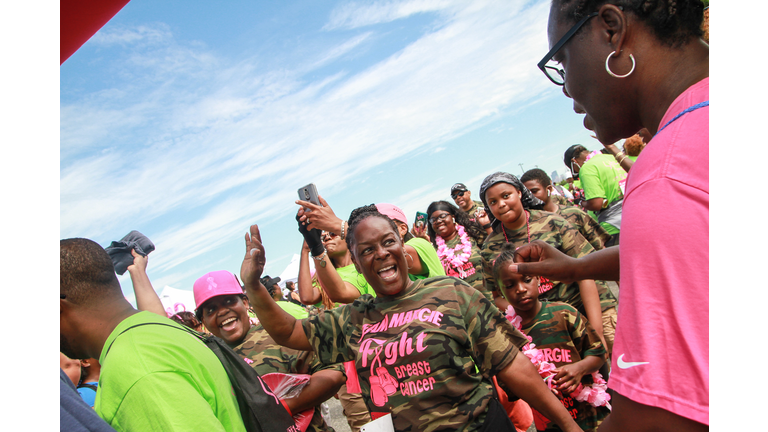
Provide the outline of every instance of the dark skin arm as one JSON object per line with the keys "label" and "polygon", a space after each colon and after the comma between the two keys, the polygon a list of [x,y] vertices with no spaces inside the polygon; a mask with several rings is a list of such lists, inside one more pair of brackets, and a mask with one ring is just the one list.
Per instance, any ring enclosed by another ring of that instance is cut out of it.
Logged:
{"label": "dark skin arm", "polygon": [[610,152],[610,154],[614,156],[619,163],[622,168],[628,173],[634,163],[631,159],[624,154],[618,147],[613,144],[603,146]]}
{"label": "dark skin arm", "polygon": [[549,389],[541,378],[532,362],[523,353],[518,353],[510,364],[497,374],[497,379],[503,383],[508,389],[525,401],[532,407],[558,425],[563,431],[568,432],[582,431],[575,422],[557,398]]}
{"label": "dark skin arm", "polygon": [[603,204],[605,200],[602,198],[592,198],[594,199],[587,200],[584,205],[584,208],[591,211],[596,212],[602,209],[603,208]]}
{"label": "dark skin arm", "polygon": [[148,261],[148,256],[143,256],[139,254],[134,250],[130,250],[134,258],[133,264],[127,267],[133,286],[136,299],[136,303],[139,310],[152,312],[165,317],[167,316],[160,299],[158,295],[153,288],[146,272]]}
{"label": "dark skin arm", "polygon": [[300,394],[293,398],[284,399],[284,401],[294,415],[309,409],[313,409],[322,403],[335,395],[346,380],[344,374],[336,370],[322,370],[312,374],[309,383],[302,389]]}
{"label": "dark skin arm", "polygon": [[550,279],[569,283],[573,281],[587,279],[611,281],[618,281],[620,276],[619,257],[619,247],[611,247],[596,251],[580,258],[573,258],[561,252],[543,241],[537,240],[518,248],[515,252],[515,258],[516,268],[511,266],[512,270],[524,275],[544,276]]}
{"label": "dark skin arm", "polygon": [[598,432],[702,432],[709,431],[709,426],[672,413],[661,408],[640,404],[614,392],[611,400],[612,412],[602,423],[598,428]]}
{"label": "dark skin arm", "polygon": [[303,242],[302,250],[301,252],[298,279],[297,284],[299,289],[297,289],[301,302],[306,305],[315,305],[321,301],[321,295],[318,289],[312,285],[309,263],[309,254],[310,252],[306,242]]}
{"label": "dark skin arm", "polygon": [[258,226],[254,224],[245,236],[246,252],[241,266],[240,277],[245,286],[245,291],[250,303],[260,322],[268,333],[278,344],[290,348],[307,351],[313,350],[303,330],[301,322],[280,308],[259,280],[263,272],[266,260],[264,247],[261,242]]}

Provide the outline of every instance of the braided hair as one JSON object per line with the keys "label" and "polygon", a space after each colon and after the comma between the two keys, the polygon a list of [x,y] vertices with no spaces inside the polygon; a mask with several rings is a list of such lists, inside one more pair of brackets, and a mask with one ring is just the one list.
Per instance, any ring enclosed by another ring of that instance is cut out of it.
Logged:
{"label": "braided hair", "polygon": [[503,243],[501,250],[501,254],[495,259],[493,263],[492,274],[494,280],[498,280],[501,269],[505,264],[511,261],[514,262],[514,256],[516,248],[513,244],[509,243]]}
{"label": "braided hair", "polygon": [[[701,38],[704,34],[701,26],[703,19],[704,6],[702,0],[554,0],[554,4],[558,5],[563,17],[574,23],[593,12],[597,11],[603,4],[612,4],[618,6],[622,6],[625,12],[630,12],[647,25],[662,44],[674,48],[679,48],[686,44],[693,38]],[[587,23],[580,31],[590,23]]]}
{"label": "braided hair", "polygon": [[348,231],[345,239],[350,253],[352,253],[355,234],[356,229],[360,222],[361,222],[369,217],[378,217],[387,221],[391,226],[393,230],[397,234],[396,238],[400,239],[398,228],[395,222],[387,216],[379,212],[375,204],[359,207],[351,211],[348,221]]}
{"label": "braided hair", "polygon": [[[436,201],[431,203],[427,209],[427,213],[430,217],[435,211],[442,210],[448,212],[454,219],[457,224],[463,226],[468,234],[475,242],[480,247],[483,243],[487,235],[478,222],[470,220],[468,214],[456,206],[446,201]],[[437,248],[436,239],[437,235],[433,228],[431,223],[427,223],[427,232],[433,245]]]}

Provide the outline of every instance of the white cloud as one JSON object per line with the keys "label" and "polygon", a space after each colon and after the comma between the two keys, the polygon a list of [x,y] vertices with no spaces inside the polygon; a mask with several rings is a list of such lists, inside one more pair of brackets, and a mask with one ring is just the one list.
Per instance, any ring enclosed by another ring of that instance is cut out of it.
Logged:
{"label": "white cloud", "polygon": [[170,29],[166,24],[159,23],[148,25],[143,25],[132,27],[119,26],[106,28],[96,33],[89,41],[89,43],[102,46],[108,46],[117,44],[124,45],[143,43],[159,43],[168,41],[172,36]]}
{"label": "white cloud", "polygon": [[[61,104],[61,236],[118,237],[137,227],[161,220],[160,227],[148,234],[164,252],[153,261],[153,268],[166,285],[182,275],[179,264],[223,247],[251,223],[295,211],[296,186],[315,181],[326,194],[363,184],[372,171],[390,169],[400,158],[431,149],[482,124],[512,106],[528,104],[548,86],[534,65],[546,47],[545,25],[547,2],[525,8],[524,1],[475,3],[462,9],[450,2],[377,3],[367,14],[350,12],[340,23],[357,23],[396,18],[420,12],[453,8],[431,32],[363,71],[343,71],[317,77],[306,73],[362,48],[373,33],[351,36],[291,69],[265,63],[263,57],[225,61],[202,48],[178,46],[135,52],[133,66],[160,74],[139,82],[130,80],[131,92],[104,92]],[[447,196],[444,185],[426,184],[401,197],[403,209],[413,213],[424,206],[422,197]],[[79,153],[95,148],[101,150],[84,157]]]}
{"label": "white cloud", "polygon": [[348,3],[337,8],[332,12],[329,22],[325,25],[324,30],[345,29],[352,29],[360,27],[389,22],[408,17],[415,14],[445,10],[457,3],[453,1],[443,0],[408,0],[406,1],[378,1],[370,3]]}

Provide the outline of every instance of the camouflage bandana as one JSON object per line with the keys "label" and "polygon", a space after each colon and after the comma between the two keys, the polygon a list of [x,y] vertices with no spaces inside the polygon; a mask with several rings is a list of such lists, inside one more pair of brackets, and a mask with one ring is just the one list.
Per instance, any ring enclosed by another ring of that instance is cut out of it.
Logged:
{"label": "camouflage bandana", "polygon": [[545,203],[532,195],[528,189],[524,185],[516,176],[509,173],[497,172],[486,177],[482,183],[480,189],[480,197],[484,206],[489,211],[486,211],[494,231],[500,224],[489,209],[485,196],[487,190],[494,185],[501,182],[511,184],[522,194],[521,199],[524,210],[536,209],[538,210],[542,209]]}

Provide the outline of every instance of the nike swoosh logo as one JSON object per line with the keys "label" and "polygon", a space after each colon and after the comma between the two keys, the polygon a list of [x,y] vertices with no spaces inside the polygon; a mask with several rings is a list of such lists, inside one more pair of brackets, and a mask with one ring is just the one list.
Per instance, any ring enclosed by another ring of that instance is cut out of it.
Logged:
{"label": "nike swoosh logo", "polygon": [[649,364],[649,362],[624,362],[623,358],[625,354],[622,354],[617,360],[617,366],[621,369],[626,369],[637,366],[647,364]]}

